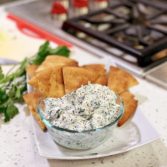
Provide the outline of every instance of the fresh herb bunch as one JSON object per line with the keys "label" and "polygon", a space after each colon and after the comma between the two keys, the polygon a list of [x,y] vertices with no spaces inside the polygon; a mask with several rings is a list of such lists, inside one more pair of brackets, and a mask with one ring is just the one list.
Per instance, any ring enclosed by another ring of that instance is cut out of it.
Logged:
{"label": "fresh herb bunch", "polygon": [[26,74],[26,69],[27,65],[32,64],[40,65],[45,59],[48,55],[57,55],[67,57],[69,57],[70,53],[70,50],[65,46],[59,46],[55,48],[51,48],[50,45],[50,44],[47,40],[45,43],[41,45],[38,51],[33,57],[27,58],[26,58],[22,61],[21,61],[16,70],[5,75],[3,74],[1,66],[0,69],[0,115],[1,113],[4,117],[4,121],[7,122],[15,116],[19,112],[17,106],[14,104],[23,102],[23,93],[27,91]]}

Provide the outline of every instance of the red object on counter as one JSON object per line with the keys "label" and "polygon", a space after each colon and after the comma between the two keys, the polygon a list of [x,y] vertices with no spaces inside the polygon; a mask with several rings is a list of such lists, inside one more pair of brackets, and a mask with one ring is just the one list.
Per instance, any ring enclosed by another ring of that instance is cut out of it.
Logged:
{"label": "red object on counter", "polygon": [[54,42],[55,43],[58,45],[64,45],[68,47],[72,47],[72,44],[62,39],[61,39],[58,37],[37,26],[32,24],[25,20],[21,19],[21,18],[9,13],[7,17],[12,20],[15,21],[18,28],[21,32],[27,35],[35,38],[39,38]]}
{"label": "red object on counter", "polygon": [[67,13],[67,9],[59,2],[54,2],[52,6],[51,13],[52,15],[57,14],[66,14]]}
{"label": "red object on counter", "polygon": [[97,0],[95,1],[100,2],[106,1],[108,0]]}
{"label": "red object on counter", "polygon": [[73,0],[74,6],[76,8],[81,8],[88,7],[88,0]]}

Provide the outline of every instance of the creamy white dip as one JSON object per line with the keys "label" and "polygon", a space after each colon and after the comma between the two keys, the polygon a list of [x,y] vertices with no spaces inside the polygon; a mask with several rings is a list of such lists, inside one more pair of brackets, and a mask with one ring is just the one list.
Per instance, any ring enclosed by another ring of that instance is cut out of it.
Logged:
{"label": "creamy white dip", "polygon": [[116,103],[116,98],[117,100],[116,94],[111,90],[108,87],[97,84],[89,84],[87,85],[82,87],[66,95],[61,98],[47,98],[44,100],[46,108],[45,115],[45,117],[51,124],[61,128],[78,131],[82,131],[94,129],[103,127],[109,124],[116,119],[115,113],[118,112],[120,106]]}

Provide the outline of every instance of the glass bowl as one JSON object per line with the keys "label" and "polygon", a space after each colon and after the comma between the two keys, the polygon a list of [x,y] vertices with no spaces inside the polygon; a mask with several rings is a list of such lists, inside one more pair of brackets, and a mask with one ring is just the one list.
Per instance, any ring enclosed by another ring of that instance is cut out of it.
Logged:
{"label": "glass bowl", "polygon": [[98,146],[107,140],[107,139],[112,138],[112,135],[113,129],[117,127],[117,124],[120,118],[122,117],[124,110],[123,104],[121,99],[118,95],[117,97],[116,102],[120,106],[118,111],[114,114],[113,119],[109,124],[101,128],[94,129],[90,130],[82,131],[82,132],[66,129],[61,128],[53,125],[47,120],[45,118],[45,113],[44,115],[45,109],[45,105],[44,100],[41,100],[37,108],[38,110],[38,112],[42,120],[46,126],[50,135],[54,141],[60,145],[71,149],[84,150],[94,148]]}

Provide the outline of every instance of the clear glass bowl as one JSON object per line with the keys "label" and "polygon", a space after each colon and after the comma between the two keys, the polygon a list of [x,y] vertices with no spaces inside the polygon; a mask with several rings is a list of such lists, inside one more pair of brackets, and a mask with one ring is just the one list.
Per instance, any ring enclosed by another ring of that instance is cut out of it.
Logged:
{"label": "clear glass bowl", "polygon": [[117,123],[122,116],[124,111],[123,104],[121,99],[118,95],[117,97],[117,104],[121,105],[120,106],[119,109],[115,114],[111,123],[101,128],[94,129],[80,132],[71,130],[65,129],[51,125],[51,123],[47,120],[46,120],[44,115],[45,109],[45,104],[43,100],[41,100],[38,106],[38,111],[42,120],[46,126],[50,135],[55,142],[64,147],[72,149],[82,150],[94,148],[98,146],[107,140],[107,139],[112,138],[112,133],[114,128],[117,127]]}

